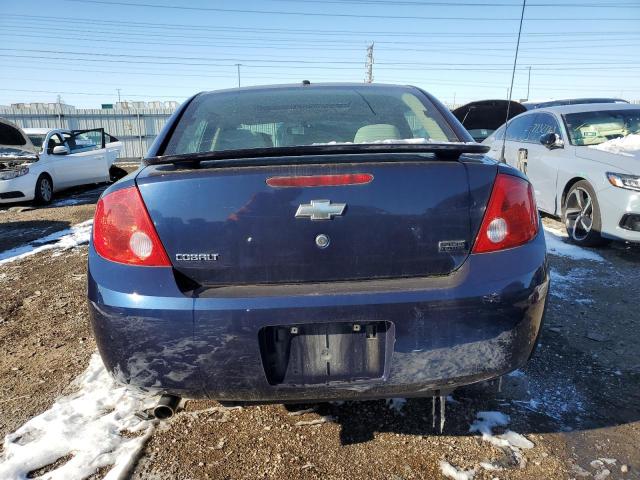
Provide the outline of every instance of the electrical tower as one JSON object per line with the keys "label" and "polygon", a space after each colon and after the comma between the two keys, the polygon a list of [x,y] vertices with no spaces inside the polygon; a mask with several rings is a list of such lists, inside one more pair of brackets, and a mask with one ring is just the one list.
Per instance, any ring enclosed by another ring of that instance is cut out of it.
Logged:
{"label": "electrical tower", "polygon": [[373,43],[367,47],[367,55],[365,67],[365,83],[373,83],[373,67],[374,59],[373,55],[374,43]]}

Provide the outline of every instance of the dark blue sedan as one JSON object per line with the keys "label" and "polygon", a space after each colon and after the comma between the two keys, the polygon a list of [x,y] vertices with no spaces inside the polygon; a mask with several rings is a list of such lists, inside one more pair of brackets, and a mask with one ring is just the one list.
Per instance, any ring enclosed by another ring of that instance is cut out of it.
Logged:
{"label": "dark blue sedan", "polygon": [[98,202],[89,254],[88,298],[95,337],[106,367],[120,382],[159,393],[230,401],[285,402],[440,395],[462,385],[498,377],[527,363],[540,331],[549,283],[545,244],[530,183],[516,170],[483,157],[487,147],[477,145],[451,113],[431,95],[415,87],[353,84],[304,84],[198,93],[179,108],[151,148],[142,168],[108,188]]}

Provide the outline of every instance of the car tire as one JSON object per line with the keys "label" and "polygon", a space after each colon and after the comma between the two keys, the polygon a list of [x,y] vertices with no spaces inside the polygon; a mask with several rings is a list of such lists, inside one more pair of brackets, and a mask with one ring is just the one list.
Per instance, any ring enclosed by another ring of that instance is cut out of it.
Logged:
{"label": "car tire", "polygon": [[110,175],[110,180],[111,182],[115,182],[127,175],[128,173],[127,171],[119,167],[115,166],[111,166],[109,171]]}
{"label": "car tire", "polygon": [[53,184],[52,180],[50,176],[46,174],[41,174],[38,178],[35,188],[35,195],[34,200],[36,204],[43,205],[47,205],[51,203],[53,196]]}
{"label": "car tire", "polygon": [[571,242],[581,246],[592,247],[606,245],[610,241],[602,237],[601,234],[602,220],[599,205],[595,191],[587,181],[581,180],[572,185],[565,198],[562,210],[562,219]]}

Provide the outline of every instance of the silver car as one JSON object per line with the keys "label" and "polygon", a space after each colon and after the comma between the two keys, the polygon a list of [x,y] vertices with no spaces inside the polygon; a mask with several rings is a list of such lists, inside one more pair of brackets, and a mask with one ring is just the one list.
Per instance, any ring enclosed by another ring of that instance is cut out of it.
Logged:
{"label": "silver car", "polygon": [[[640,242],[640,105],[611,104],[569,105],[535,109],[517,116],[508,123],[506,143],[504,141],[504,161],[524,172],[533,184],[539,209],[549,214],[561,217],[573,242],[586,246],[601,245],[611,239]],[[504,124],[482,143],[492,146],[489,155],[501,161],[505,128]]]}

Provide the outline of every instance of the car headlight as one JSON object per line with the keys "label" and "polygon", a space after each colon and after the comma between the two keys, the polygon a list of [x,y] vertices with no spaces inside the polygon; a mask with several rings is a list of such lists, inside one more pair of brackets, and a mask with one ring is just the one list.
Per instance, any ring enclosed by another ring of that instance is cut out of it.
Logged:
{"label": "car headlight", "polygon": [[609,182],[614,186],[631,190],[640,191],[640,176],[626,174],[607,172],[606,174]]}
{"label": "car headlight", "polygon": [[8,180],[21,176],[25,175],[30,172],[28,167],[19,167],[21,168],[7,170],[3,171],[0,171],[0,180]]}

